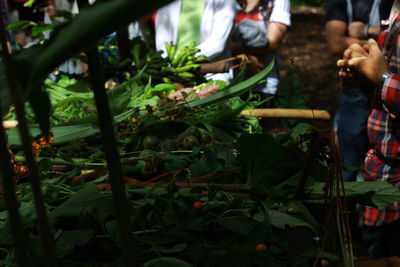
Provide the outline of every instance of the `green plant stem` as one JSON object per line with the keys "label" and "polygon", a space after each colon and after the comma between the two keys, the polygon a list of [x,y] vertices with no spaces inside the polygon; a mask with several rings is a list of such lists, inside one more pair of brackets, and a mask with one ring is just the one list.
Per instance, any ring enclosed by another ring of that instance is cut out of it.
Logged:
{"label": "green plant stem", "polygon": [[98,57],[97,48],[92,48],[86,52],[88,59],[88,63],[90,78],[93,88],[95,102],[98,114],[98,120],[102,136],[104,149],[108,167],[113,199],[122,247],[123,252],[127,266],[139,266],[136,256],[136,244],[130,230],[130,210],[124,186],[122,168],[114,134],[113,127],[112,117],[106,92],[104,86],[104,81],[101,67],[101,63]]}
{"label": "green plant stem", "polygon": [[307,156],[307,160],[305,165],[302,171],[302,175],[299,182],[297,186],[296,193],[295,195],[297,200],[302,200],[305,196],[305,189],[309,175],[313,160],[314,160],[316,152],[316,137],[315,132],[313,132],[311,138],[311,143],[309,151]]}
{"label": "green plant stem", "polygon": [[[72,158],[72,161],[67,161],[59,158],[41,157],[40,157],[36,159],[39,161],[45,159],[51,160],[54,164],[59,165],[63,165],[79,167],[103,167],[107,165],[105,162],[97,162],[99,163],[93,162],[87,162],[91,160],[87,159],[81,158]],[[26,162],[26,157],[24,156],[15,156],[16,160],[22,162]]]}
{"label": "green plant stem", "polygon": [[41,189],[37,166],[32,152],[31,141],[31,136],[29,131],[25,114],[23,99],[24,99],[22,92],[17,83],[18,79],[16,75],[11,57],[7,48],[7,42],[4,22],[3,19],[3,15],[0,11],[0,31],[1,47],[3,48],[1,51],[4,61],[5,67],[5,71],[10,93],[16,112],[19,123],[18,127],[24,151],[27,161],[27,165],[30,172],[30,181],[34,198],[35,207],[39,224],[39,229],[43,248],[45,256],[47,259],[47,265],[53,267],[57,266],[55,262],[55,247],[53,243],[48,220]]}

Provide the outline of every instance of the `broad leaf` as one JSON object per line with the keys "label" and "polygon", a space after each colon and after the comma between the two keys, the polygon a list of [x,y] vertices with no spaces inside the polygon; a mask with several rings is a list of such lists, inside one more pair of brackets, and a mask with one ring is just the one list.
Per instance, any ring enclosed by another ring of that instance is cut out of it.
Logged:
{"label": "broad leaf", "polygon": [[73,230],[69,231],[66,231],[62,232],[61,237],[57,240],[56,244],[57,258],[61,258],[68,255],[69,254],[77,247],[79,247],[83,246],[89,242],[94,236],[94,230]]}
{"label": "broad leaf", "polygon": [[259,191],[269,192],[273,186],[292,176],[300,170],[302,165],[298,151],[290,149],[276,142],[273,136],[268,134],[257,134],[253,135],[245,134],[239,138],[237,146],[242,164],[245,168],[247,174],[248,184],[256,190]]}
{"label": "broad leaf", "polygon": [[256,221],[244,220],[243,220],[236,218],[222,217],[217,219],[217,223],[224,227],[226,229],[240,235],[247,236],[259,225]]}
{"label": "broad leaf", "polygon": [[229,84],[227,88],[230,88],[240,83],[245,79],[247,71],[247,65],[244,65],[240,70],[240,71],[235,77]]}
{"label": "broad leaf", "polygon": [[[83,124],[51,127],[50,131],[53,135],[55,144],[61,144],[69,142],[76,139],[86,138],[87,137],[99,133],[100,131],[99,127],[94,123],[85,123]],[[11,129],[7,131],[8,137],[8,145],[21,145],[19,134],[17,129]],[[114,117],[114,122],[120,122],[128,118],[134,113],[133,108],[119,115]],[[36,127],[31,127],[30,130],[33,136],[40,134],[40,129]]]}
{"label": "broad leaf", "polygon": [[313,226],[306,222],[294,216],[275,210],[270,209],[268,212],[269,214],[271,225],[281,229],[285,229],[287,227],[285,226],[292,227],[306,227],[313,231],[314,232],[316,232],[316,230]]}
{"label": "broad leaf", "polygon": [[52,210],[49,214],[50,219],[53,220],[64,217],[76,217],[83,216],[89,214],[94,216],[103,220],[107,217],[106,214],[107,212],[109,217],[114,214],[113,209],[111,194],[106,195],[98,191],[96,184],[89,184],[84,187],[66,201],[59,206]]}
{"label": "broad leaf", "polygon": [[28,100],[33,111],[35,115],[36,120],[40,127],[42,135],[48,136],[49,134],[50,123],[51,105],[48,93],[46,91],[42,90],[37,90],[35,94],[28,97]]}
{"label": "broad leaf", "polygon": [[199,106],[205,106],[209,105],[231,98],[235,96],[239,96],[251,89],[267,76],[272,69],[274,65],[274,59],[265,69],[250,78],[231,87],[216,93],[203,99],[198,100],[188,103],[188,106],[192,108]]}
{"label": "broad leaf", "polygon": [[191,267],[193,266],[184,261],[176,258],[162,257],[159,258],[153,259],[148,261],[144,263],[143,267]]}
{"label": "broad leaf", "polygon": [[[400,190],[392,185],[386,182],[378,181],[372,181],[368,182],[344,182],[345,195],[350,198],[354,198],[358,203],[380,209],[383,209],[393,203],[400,200]],[[319,198],[323,199],[325,195],[325,191],[326,183],[317,182],[312,186],[311,198]]]}

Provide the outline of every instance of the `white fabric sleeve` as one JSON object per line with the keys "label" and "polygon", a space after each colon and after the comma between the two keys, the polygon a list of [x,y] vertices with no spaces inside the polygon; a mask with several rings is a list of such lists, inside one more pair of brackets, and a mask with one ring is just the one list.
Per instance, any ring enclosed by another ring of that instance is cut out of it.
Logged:
{"label": "white fabric sleeve", "polygon": [[225,49],[227,45],[228,39],[232,30],[234,23],[236,11],[235,1],[229,0],[214,0],[214,14],[213,25],[211,25],[211,31],[209,35],[205,38],[199,46],[197,47],[201,49],[200,55],[201,54],[212,58],[222,53]]}
{"label": "white fabric sleeve", "polygon": [[275,22],[284,24],[290,27],[291,23],[290,4],[290,0],[274,0],[274,4],[272,13],[269,21],[271,22]]}
{"label": "white fabric sleeve", "polygon": [[156,46],[156,50],[163,50],[165,53],[165,44],[172,41],[176,45],[179,17],[181,5],[181,1],[177,0],[163,7],[157,11],[156,19],[155,24],[156,29],[155,38]]}

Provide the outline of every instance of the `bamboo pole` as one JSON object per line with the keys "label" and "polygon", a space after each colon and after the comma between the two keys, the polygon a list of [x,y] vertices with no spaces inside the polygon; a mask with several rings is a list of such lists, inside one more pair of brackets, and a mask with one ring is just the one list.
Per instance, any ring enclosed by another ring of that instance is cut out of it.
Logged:
{"label": "bamboo pole", "polygon": [[[1,161],[0,168],[1,172],[0,185],[3,184],[5,198],[8,215],[9,224],[11,235],[14,241],[16,265],[19,267],[31,266],[28,262],[27,253],[26,255],[27,248],[25,240],[26,234],[22,224],[19,212],[19,206],[15,191],[15,186],[16,186],[14,177],[15,175],[13,169],[11,165],[11,158],[7,146],[7,140],[6,135],[4,129],[0,123],[0,157]],[[0,108],[0,117],[3,115]]]}
{"label": "bamboo pole", "polygon": [[15,128],[18,126],[18,121],[16,120],[7,120],[2,122],[3,126],[4,129],[8,129]]}
{"label": "bamboo pole", "polygon": [[324,110],[299,109],[298,109],[253,109],[249,110],[245,110],[241,112],[240,116],[247,116],[261,118],[271,118],[292,119],[311,119],[330,120],[331,116],[328,111]]}
{"label": "bamboo pole", "polygon": [[131,233],[130,224],[130,209],[125,190],[123,179],[122,166],[120,160],[120,156],[117,147],[114,133],[113,120],[107,96],[104,85],[103,72],[100,61],[98,57],[97,48],[86,50],[86,52],[88,59],[88,64],[91,83],[93,87],[94,97],[95,102],[98,115],[98,120],[103,141],[103,145],[109,172],[109,176],[112,189],[112,194],[121,243],[121,247],[125,260],[126,266],[138,266],[138,261],[136,255],[137,254],[135,241]]}
{"label": "bamboo pole", "polygon": [[[24,103],[24,97],[21,89],[17,82],[18,78],[16,74],[14,64],[11,55],[7,49],[2,49],[1,52],[4,62],[5,72],[10,93],[11,98],[14,106],[19,124],[18,128],[23,147],[23,151],[26,158],[26,162],[30,173],[29,177],[32,189],[35,208],[38,222],[40,237],[45,257],[47,261],[45,265],[52,267],[57,266],[55,260],[55,247],[47,215],[47,211],[45,206],[43,197],[41,192],[41,188],[37,165],[32,151],[31,140],[31,136],[25,114]],[[7,40],[4,22],[3,19],[3,13],[0,11],[0,41],[3,48],[7,47]],[[0,1],[0,6],[4,5],[4,1]]]}

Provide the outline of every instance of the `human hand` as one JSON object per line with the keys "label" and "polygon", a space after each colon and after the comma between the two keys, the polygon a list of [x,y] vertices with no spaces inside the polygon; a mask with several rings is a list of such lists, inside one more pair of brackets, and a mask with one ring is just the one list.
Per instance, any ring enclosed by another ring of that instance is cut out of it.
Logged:
{"label": "human hand", "polygon": [[362,46],[352,45],[345,51],[343,59],[338,61],[337,64],[340,69],[339,76],[355,81],[359,83],[370,84],[379,84],[382,74],[388,70],[388,64],[376,41],[370,38],[367,43],[363,48],[364,52],[359,48]]}
{"label": "human hand", "polygon": [[368,51],[366,47],[362,47],[361,45],[357,44],[353,44],[346,49],[343,55],[343,58],[337,61],[337,65],[339,68],[339,76],[345,78],[351,82],[356,83],[358,82],[354,81],[353,82],[354,74],[355,74],[353,68],[352,70],[348,64],[348,61],[353,58],[357,58],[366,57],[368,56]]}
{"label": "human hand", "polygon": [[353,21],[355,22],[351,22],[348,27],[348,33],[349,37],[351,37],[359,39],[364,39],[368,38],[368,31],[366,34],[365,29],[367,25],[367,24],[364,23],[360,21]]}
{"label": "human hand", "polygon": [[47,12],[50,18],[53,18],[57,16],[57,10],[55,5],[50,3],[51,4],[49,4],[45,7],[40,10],[46,12]]}
{"label": "human hand", "polygon": [[260,59],[256,56],[252,55],[247,55],[248,58],[250,62],[247,65],[247,73],[250,75],[254,75],[258,73],[265,68],[265,64],[262,63]]}

